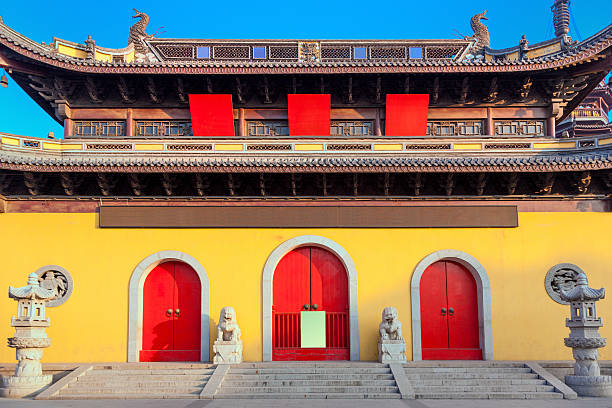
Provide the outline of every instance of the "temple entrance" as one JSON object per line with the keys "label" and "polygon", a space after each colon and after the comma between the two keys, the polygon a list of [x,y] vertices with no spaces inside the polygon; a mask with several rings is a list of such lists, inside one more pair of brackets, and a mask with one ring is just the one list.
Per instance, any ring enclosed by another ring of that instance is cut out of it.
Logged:
{"label": "temple entrance", "polygon": [[[272,331],[273,335],[272,348],[272,360],[348,360],[350,356],[348,279],[346,271],[341,261],[332,253],[324,249],[316,247],[300,247],[286,254],[279,262],[274,272],[273,281]],[[310,311],[324,312],[324,318],[320,324],[312,323],[304,333],[324,336],[324,344],[319,347],[303,347],[306,340],[301,337],[307,321],[302,321],[302,317],[310,319],[311,315],[301,314]]]}
{"label": "temple entrance", "polygon": [[458,263],[450,261],[440,261],[430,265],[422,275],[420,283],[422,356],[423,360],[482,360],[482,350],[479,343],[478,306],[477,286],[474,278],[468,270]]}
{"label": "temple entrance", "polygon": [[140,361],[200,361],[200,329],[201,282],[197,274],[188,264],[173,261],[160,264],[151,271],[145,280],[143,294],[143,320],[142,349],[140,353]]}

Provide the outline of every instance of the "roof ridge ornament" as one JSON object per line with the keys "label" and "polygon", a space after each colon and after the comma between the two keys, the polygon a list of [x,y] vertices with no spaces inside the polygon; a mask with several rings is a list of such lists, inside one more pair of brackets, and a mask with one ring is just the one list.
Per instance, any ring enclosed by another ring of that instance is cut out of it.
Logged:
{"label": "roof ridge ornament", "polygon": [[472,57],[467,56],[467,59],[471,59],[477,56],[481,56],[484,52],[485,48],[490,47],[490,36],[489,31],[487,26],[483,24],[480,20],[489,20],[486,16],[487,10],[483,12],[475,15],[471,18],[470,23],[471,27],[474,32],[474,35],[470,37],[465,37],[466,40],[476,40],[475,44],[474,44],[470,54]]}
{"label": "roof ridge ornament", "polygon": [[128,39],[128,44],[134,44],[135,60],[138,62],[157,62],[158,60],[149,48],[145,41],[148,39],[154,38],[154,35],[146,34],[146,29],[149,23],[149,17],[145,12],[141,12],[134,8],[135,15],[131,17],[141,19],[130,27]]}

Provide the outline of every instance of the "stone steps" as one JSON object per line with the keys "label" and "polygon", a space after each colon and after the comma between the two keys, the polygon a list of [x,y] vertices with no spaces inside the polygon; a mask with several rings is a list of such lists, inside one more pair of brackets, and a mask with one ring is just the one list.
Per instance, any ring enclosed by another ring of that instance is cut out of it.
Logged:
{"label": "stone steps", "polygon": [[528,367],[521,363],[504,363],[490,364],[469,362],[465,364],[459,363],[447,363],[443,366],[433,364],[428,367],[422,363],[417,366],[410,364],[406,364],[404,369],[407,378],[414,390],[416,398],[423,399],[554,399],[563,398],[563,394],[555,392],[554,387],[539,377]]}
{"label": "stone steps", "polygon": [[140,382],[145,378],[147,382],[174,382],[178,383],[189,382],[206,382],[212,376],[208,375],[204,376],[200,375],[171,375],[173,376],[165,375],[129,376],[115,376],[109,375],[107,376],[85,376],[77,379],[77,383],[106,383],[110,382],[125,383]]}
{"label": "stone steps", "polygon": [[527,392],[523,393],[519,392],[498,392],[476,393],[472,392],[458,393],[446,393],[416,393],[415,396],[418,399],[562,399],[563,397],[562,393],[550,392]]}
{"label": "stone steps", "polygon": [[162,376],[171,375],[201,375],[212,375],[214,368],[208,369],[158,369],[160,370],[152,369],[131,370],[113,369],[97,369],[91,370],[88,374],[88,376],[129,376],[158,375]]}
{"label": "stone steps", "polygon": [[400,399],[401,395],[398,393],[370,394],[356,393],[344,393],[305,393],[301,394],[297,393],[261,393],[217,394],[213,397],[216,399]]}
{"label": "stone steps", "polygon": [[55,399],[62,400],[89,400],[93,398],[98,399],[198,399],[200,394],[191,394],[173,393],[169,394],[159,393],[136,393],[114,394],[103,394],[92,396],[92,394],[83,389],[83,393],[77,394],[61,394],[53,398]]}
{"label": "stone steps", "polygon": [[390,369],[387,365],[375,363],[298,363],[288,362],[283,364],[277,363],[265,363],[259,364],[249,363],[231,367],[214,398],[311,398],[320,399],[355,398],[359,399],[368,398],[401,398],[400,393]]}

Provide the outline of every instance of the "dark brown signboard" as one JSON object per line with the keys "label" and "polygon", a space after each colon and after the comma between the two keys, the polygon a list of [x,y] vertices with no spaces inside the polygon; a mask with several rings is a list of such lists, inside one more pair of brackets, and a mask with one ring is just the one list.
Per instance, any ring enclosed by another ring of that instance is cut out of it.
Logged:
{"label": "dark brown signboard", "polygon": [[145,206],[100,206],[100,228],[296,228],[491,228],[510,228],[518,226],[517,206],[324,206],[251,206],[175,206],[171,207]]}

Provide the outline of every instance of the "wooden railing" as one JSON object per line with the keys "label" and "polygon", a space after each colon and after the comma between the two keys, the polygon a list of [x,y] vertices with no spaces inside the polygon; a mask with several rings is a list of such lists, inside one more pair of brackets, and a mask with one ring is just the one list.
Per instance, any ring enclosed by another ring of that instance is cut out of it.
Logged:
{"label": "wooden railing", "polygon": [[[273,315],[273,348],[299,348],[301,344],[300,331],[300,312],[294,313],[279,313],[275,312]],[[349,348],[349,314],[345,312],[326,312],[326,347],[331,348]]]}

